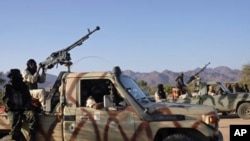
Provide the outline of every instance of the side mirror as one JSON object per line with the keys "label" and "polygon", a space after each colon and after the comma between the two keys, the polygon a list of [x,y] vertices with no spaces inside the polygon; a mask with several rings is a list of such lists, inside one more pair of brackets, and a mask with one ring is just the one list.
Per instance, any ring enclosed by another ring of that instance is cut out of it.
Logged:
{"label": "side mirror", "polygon": [[104,95],[104,107],[106,108],[113,107],[113,103],[112,98],[110,95]]}

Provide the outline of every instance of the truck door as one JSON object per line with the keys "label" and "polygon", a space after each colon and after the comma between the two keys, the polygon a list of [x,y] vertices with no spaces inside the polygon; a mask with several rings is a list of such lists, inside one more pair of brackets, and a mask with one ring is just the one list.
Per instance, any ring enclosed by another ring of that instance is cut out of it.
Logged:
{"label": "truck door", "polygon": [[114,110],[102,109],[97,109],[85,107],[78,107],[76,113],[77,113],[76,118],[76,128],[78,133],[76,137],[77,140],[87,140],[85,141],[94,140],[99,141],[104,140],[109,141],[130,140],[134,132],[134,121],[133,114],[128,111],[124,109],[120,109],[113,111]]}
{"label": "truck door", "polygon": [[[78,103],[76,108],[65,108],[64,111],[68,113],[74,113],[74,116],[68,118],[75,121],[70,123],[67,121],[65,121],[64,133],[67,140],[87,141],[92,140],[100,141],[104,140],[108,141],[109,140],[129,140],[132,138],[134,131],[134,113],[129,110],[125,107],[118,108],[114,109],[110,109],[104,108],[103,103],[103,99],[104,95],[109,95],[109,92],[107,84],[108,79],[84,79],[79,83],[78,99]],[[89,100],[89,97],[93,97],[94,101]],[[99,88],[101,90],[95,90]]]}
{"label": "truck door", "polygon": [[208,95],[210,94],[205,95],[201,98],[203,99],[203,104],[206,105],[213,106],[220,111],[230,111],[229,106],[229,102],[228,95],[225,93],[223,93],[223,89],[219,87],[221,86],[220,85],[216,85],[215,87],[216,91],[215,89],[215,94],[213,95]]}

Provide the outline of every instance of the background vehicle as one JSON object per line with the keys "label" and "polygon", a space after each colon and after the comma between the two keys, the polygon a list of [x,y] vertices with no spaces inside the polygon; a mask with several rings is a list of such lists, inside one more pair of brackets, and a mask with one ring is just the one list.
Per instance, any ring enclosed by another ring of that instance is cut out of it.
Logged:
{"label": "background vehicle", "polygon": [[[230,92],[224,84],[225,83],[219,82],[199,82],[198,89],[199,90],[195,93],[191,93],[193,97],[186,96],[188,97],[173,99],[169,99],[168,102],[184,103],[201,104],[206,105],[213,106],[219,111],[217,112],[225,113],[236,112],[239,116],[240,118],[245,119],[250,119],[250,93],[234,93]],[[208,92],[208,87],[212,85],[215,89],[215,94],[213,95],[209,95]]]}

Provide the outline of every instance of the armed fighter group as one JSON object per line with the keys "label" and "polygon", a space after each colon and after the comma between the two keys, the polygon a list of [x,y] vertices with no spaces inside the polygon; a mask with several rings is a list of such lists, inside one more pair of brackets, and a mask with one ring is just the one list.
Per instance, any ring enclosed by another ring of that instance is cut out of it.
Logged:
{"label": "armed fighter group", "polygon": [[[113,141],[117,140],[136,141],[146,140],[151,141],[223,141],[223,137],[219,128],[219,116],[216,109],[211,106],[171,102],[152,102],[145,93],[132,78],[123,74],[119,66],[115,66],[112,71],[98,72],[71,72],[70,67],[72,65],[69,50],[80,45],[94,32],[101,28],[97,27],[94,31],[89,31],[89,33],[72,45],[64,49],[54,52],[36,68],[36,61],[33,59],[27,61],[27,68],[22,75],[19,69],[11,69],[9,75],[10,83],[6,84],[3,99],[4,103],[0,108],[0,135],[3,140],[13,140],[20,141],[24,140],[37,141],[71,141],[75,140],[92,141]],[[55,64],[65,65],[69,71],[62,71],[58,76],[52,88],[47,91],[37,88],[37,83],[45,81],[46,75],[45,70],[53,68]],[[162,86],[159,84],[159,99],[165,98],[162,90]]]}

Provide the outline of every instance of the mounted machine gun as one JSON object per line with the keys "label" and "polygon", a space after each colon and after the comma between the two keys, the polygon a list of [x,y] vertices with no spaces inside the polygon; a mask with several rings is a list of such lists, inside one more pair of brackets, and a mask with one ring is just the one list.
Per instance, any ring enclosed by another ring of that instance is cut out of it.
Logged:
{"label": "mounted machine gun", "polygon": [[68,67],[68,71],[70,72],[70,67],[72,64],[70,55],[69,51],[78,46],[82,45],[83,42],[88,39],[91,34],[98,30],[100,30],[100,27],[98,26],[92,31],[91,32],[88,28],[88,34],[84,36],[80,39],[71,45],[61,50],[53,52],[46,60],[40,63],[41,66],[45,69],[51,69],[56,65],[61,64],[59,65],[63,65],[63,64]]}
{"label": "mounted machine gun", "polygon": [[206,68],[210,63],[209,61],[203,68],[196,73],[190,77],[191,78],[187,81],[187,85],[188,84],[194,80],[195,80],[196,76],[198,76],[201,72],[205,70]]}

